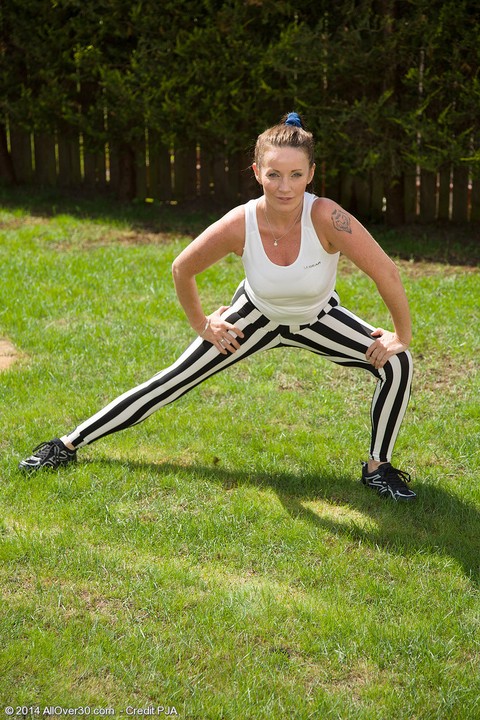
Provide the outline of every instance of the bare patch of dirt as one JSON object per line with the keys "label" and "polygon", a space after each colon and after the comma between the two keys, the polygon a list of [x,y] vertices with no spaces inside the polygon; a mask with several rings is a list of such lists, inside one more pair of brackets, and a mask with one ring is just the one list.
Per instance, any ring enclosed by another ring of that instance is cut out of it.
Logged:
{"label": "bare patch of dirt", "polygon": [[16,349],[12,343],[5,339],[0,339],[0,371],[8,369],[17,359],[19,355]]}
{"label": "bare patch of dirt", "polygon": [[[427,277],[439,275],[444,276],[471,274],[480,273],[480,269],[474,265],[456,264],[448,264],[425,260],[409,260],[394,258],[395,263],[408,277],[415,278]],[[342,274],[349,275],[362,272],[345,256],[341,256],[339,264],[339,270]]]}
{"label": "bare patch of dirt", "polygon": [[[51,248],[64,251],[69,250],[73,246],[81,248],[85,247],[94,248],[116,245],[162,245],[170,242],[180,236],[194,237],[194,233],[187,230],[183,231],[164,231],[155,232],[144,229],[127,229],[106,227],[92,222],[90,229],[90,233],[84,232],[81,240],[77,240],[73,243],[66,239],[61,242],[51,244]],[[52,224],[52,218],[39,216],[27,216],[25,217],[13,217],[1,222],[0,227],[4,230],[16,230],[28,226],[48,226]]]}
{"label": "bare patch of dirt", "polygon": [[105,235],[103,239],[95,242],[95,246],[109,245],[113,244],[120,245],[140,245],[163,244],[170,242],[175,238],[178,237],[178,233],[160,232],[156,233],[150,232],[130,230],[116,230],[114,231],[108,231]]}
{"label": "bare patch of dirt", "polygon": [[415,378],[415,389],[433,393],[441,393],[445,395],[458,393],[459,384],[464,381],[468,381],[473,384],[477,371],[476,363],[472,360],[459,362],[455,362],[452,358],[445,356],[441,356],[435,359],[435,364],[429,364],[428,360],[421,354],[414,354],[414,359],[416,371]]}
{"label": "bare patch of dirt", "polygon": [[408,277],[417,278],[427,277],[439,275],[446,276],[472,274],[479,273],[480,271],[478,267],[467,265],[448,264],[428,261],[426,260],[415,260],[415,261],[396,259],[395,262],[398,267],[403,270]]}
{"label": "bare patch of dirt", "polygon": [[34,216],[36,217],[13,217],[13,216],[6,219],[1,220],[0,225],[1,230],[16,230],[26,225],[47,225],[52,221],[48,218],[40,217]]}

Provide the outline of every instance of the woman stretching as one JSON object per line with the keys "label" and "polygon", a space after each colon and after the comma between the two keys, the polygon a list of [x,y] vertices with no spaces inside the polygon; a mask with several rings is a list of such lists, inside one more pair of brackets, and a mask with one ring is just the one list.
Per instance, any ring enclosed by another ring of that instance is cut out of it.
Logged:
{"label": "woman stretching", "polygon": [[[128,391],[67,434],[40,445],[18,467],[30,471],[61,466],[76,460],[77,450],[109,434],[133,426],[215,374],[258,352],[280,347],[303,348],[341,365],[368,370],[377,380],[371,408],[371,441],[367,460],[363,464],[361,479],[363,484],[396,501],[415,499],[415,494],[407,485],[409,475],[391,465],[392,452],[409,400],[413,364],[407,348],[411,340],[411,324],[407,298],[396,266],[358,221],[331,200],[317,197],[307,191],[315,173],[314,140],[297,113],[289,113],[282,121],[258,136],[252,169],[263,190],[262,196],[235,208],[200,234],[173,262],[173,276],[177,295],[189,322],[198,335],[177,361],[144,383]],[[394,332],[368,325],[342,306],[335,290],[337,264],[341,252],[373,280],[391,315]],[[232,252],[242,259],[245,275],[228,308],[223,306],[206,317],[197,291],[196,276]]]}

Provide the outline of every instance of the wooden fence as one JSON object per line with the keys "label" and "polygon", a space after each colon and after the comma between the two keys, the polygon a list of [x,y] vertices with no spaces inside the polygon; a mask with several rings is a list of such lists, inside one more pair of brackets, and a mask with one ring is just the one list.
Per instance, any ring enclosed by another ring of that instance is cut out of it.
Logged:
{"label": "wooden fence", "polygon": [[[257,194],[259,190],[250,167],[251,158],[247,154],[238,153],[231,155],[213,154],[197,146],[174,148],[164,146],[159,138],[146,132],[145,140],[135,148],[133,155],[134,192],[137,199],[176,202],[204,199],[225,205],[245,200]],[[92,153],[84,148],[81,136],[38,133],[29,133],[11,126],[7,135],[8,150],[17,183],[76,190],[81,189],[103,192],[108,190],[118,195],[120,178],[120,149],[106,145],[100,152]],[[472,178],[467,167],[444,167],[437,172],[425,171],[415,167],[403,177],[403,195],[405,222],[431,222],[437,220],[459,222],[474,222],[480,220],[480,178]],[[372,173],[365,177],[339,174],[334,182],[327,183],[321,167],[316,172],[315,189],[317,193],[333,198],[359,217],[370,220],[381,220],[386,210],[385,191],[381,177]],[[0,181],[8,180],[4,167],[0,172]]]}

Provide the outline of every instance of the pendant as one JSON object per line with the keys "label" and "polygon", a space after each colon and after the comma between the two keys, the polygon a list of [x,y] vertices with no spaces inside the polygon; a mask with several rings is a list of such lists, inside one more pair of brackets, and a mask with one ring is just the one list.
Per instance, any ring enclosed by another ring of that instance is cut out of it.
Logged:
{"label": "pendant", "polygon": [[279,246],[278,245],[278,243],[276,239],[275,239],[273,244],[274,244],[275,247]]}

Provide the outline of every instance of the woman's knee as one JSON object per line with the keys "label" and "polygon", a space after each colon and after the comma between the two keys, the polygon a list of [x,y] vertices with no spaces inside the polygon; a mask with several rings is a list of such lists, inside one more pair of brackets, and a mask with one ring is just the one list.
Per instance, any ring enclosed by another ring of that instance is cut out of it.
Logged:
{"label": "woman's knee", "polygon": [[393,356],[387,361],[386,365],[389,365],[394,376],[411,379],[413,371],[413,359],[410,352],[407,350]]}

